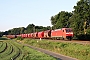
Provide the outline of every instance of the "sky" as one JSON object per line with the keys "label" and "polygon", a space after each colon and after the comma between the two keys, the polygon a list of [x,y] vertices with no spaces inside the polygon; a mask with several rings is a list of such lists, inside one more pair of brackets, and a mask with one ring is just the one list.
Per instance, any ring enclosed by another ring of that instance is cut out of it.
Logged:
{"label": "sky", "polygon": [[71,11],[75,10],[73,8],[76,4],[78,0],[0,0],[0,31],[8,31],[10,29],[21,27],[25,27],[29,25],[29,24],[33,24],[37,26],[46,26],[44,27],[48,26],[52,26],[51,23],[50,19],[52,15],[53,16],[57,14],[61,11],[73,12]]}

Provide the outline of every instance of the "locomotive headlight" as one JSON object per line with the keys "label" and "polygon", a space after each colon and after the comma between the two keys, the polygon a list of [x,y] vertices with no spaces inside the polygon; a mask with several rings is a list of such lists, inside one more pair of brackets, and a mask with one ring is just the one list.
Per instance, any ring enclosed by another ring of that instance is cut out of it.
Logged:
{"label": "locomotive headlight", "polygon": [[68,34],[70,33],[65,33]]}
{"label": "locomotive headlight", "polygon": [[74,33],[69,33],[72,34]]}

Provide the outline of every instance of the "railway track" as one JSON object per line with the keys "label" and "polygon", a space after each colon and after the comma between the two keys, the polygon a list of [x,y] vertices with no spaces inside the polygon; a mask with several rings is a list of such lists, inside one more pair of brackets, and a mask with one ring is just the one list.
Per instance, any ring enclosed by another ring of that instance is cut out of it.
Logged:
{"label": "railway track", "polygon": [[[89,41],[79,40],[70,40],[72,41],[68,40],[58,40],[46,39],[41,39],[43,40],[47,40],[57,42],[61,42],[70,43],[74,43],[86,45],[90,45],[90,41],[88,40]],[[38,38],[37,40],[39,40]]]}

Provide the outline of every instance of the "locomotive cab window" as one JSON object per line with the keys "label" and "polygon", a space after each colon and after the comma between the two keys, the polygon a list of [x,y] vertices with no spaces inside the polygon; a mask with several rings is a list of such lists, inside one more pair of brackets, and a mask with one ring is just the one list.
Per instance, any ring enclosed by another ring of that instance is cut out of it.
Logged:
{"label": "locomotive cab window", "polygon": [[66,32],[72,32],[72,30],[70,29],[66,29]]}

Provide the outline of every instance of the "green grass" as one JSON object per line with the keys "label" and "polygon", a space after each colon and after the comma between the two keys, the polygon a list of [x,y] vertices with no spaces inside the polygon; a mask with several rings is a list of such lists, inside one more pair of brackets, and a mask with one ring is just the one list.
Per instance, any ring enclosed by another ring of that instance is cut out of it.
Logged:
{"label": "green grass", "polygon": [[11,45],[7,43],[7,49],[3,52],[0,54],[0,57],[4,58],[4,56],[7,56],[11,54],[12,52],[12,46]]}
{"label": "green grass", "polygon": [[[53,57],[50,57],[50,56],[43,53],[37,51],[28,47],[24,47],[24,48],[27,52],[24,58],[26,60],[57,60]],[[27,53],[28,53],[28,54],[27,55]]]}
{"label": "green grass", "polygon": [[[13,46],[9,43],[7,41],[8,45],[7,43],[8,46],[6,50],[2,53],[1,52],[2,60],[11,60],[12,57],[12,59],[18,54],[18,50],[13,44]],[[5,58],[5,56],[6,56],[6,57]]]}
{"label": "green grass", "polygon": [[0,37],[0,40],[9,40],[5,37]]}
{"label": "green grass", "polygon": [[2,47],[3,43],[4,42],[0,41],[0,49]]}
{"label": "green grass", "polygon": [[[15,50],[18,50],[18,52],[16,56],[19,55],[19,58],[18,56],[17,60],[21,60],[23,58],[25,50],[24,52],[23,47],[23,46],[19,44],[14,41],[13,44],[14,45],[18,48]],[[15,56],[14,57],[15,59]]]}
{"label": "green grass", "polygon": [[[4,41],[0,42],[0,47],[1,45],[0,51],[1,51],[0,55],[0,59],[5,60],[56,60],[56,58],[50,56],[43,53],[42,53],[30,48],[17,43],[18,42],[16,42],[12,40],[2,40]],[[7,47],[7,48],[6,49],[6,47]],[[3,51],[3,52],[2,53],[2,51]]]}
{"label": "green grass", "polygon": [[65,55],[70,56],[76,58],[80,60],[90,60],[90,45],[84,45],[75,43],[71,43],[59,42],[54,42],[43,40],[40,41],[40,39],[37,43],[37,40],[30,39],[26,39],[22,41],[24,41],[24,42],[30,45],[41,48],[53,51],[54,52],[55,52]]}
{"label": "green grass", "polygon": [[7,43],[3,43],[3,44],[0,49],[0,53],[4,52],[4,51],[7,47]]}

